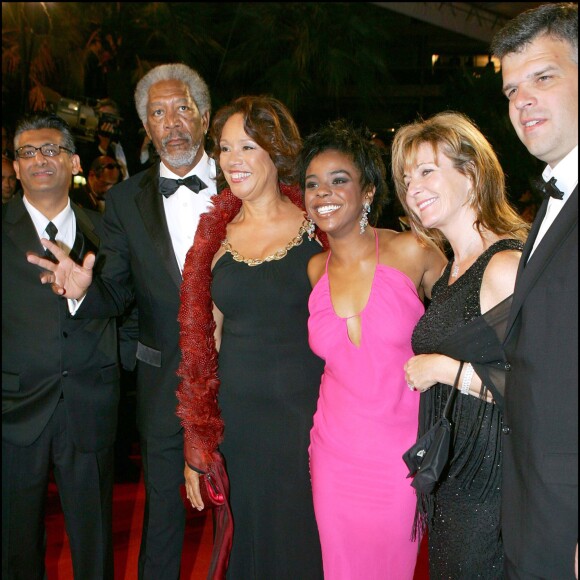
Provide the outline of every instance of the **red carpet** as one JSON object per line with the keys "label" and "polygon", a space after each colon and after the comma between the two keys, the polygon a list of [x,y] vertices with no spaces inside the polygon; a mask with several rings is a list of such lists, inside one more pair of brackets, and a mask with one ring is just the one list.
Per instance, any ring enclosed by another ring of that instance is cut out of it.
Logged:
{"label": "red carpet", "polygon": [[[138,483],[116,483],[114,487],[113,530],[115,556],[115,580],[137,580],[138,556],[145,495],[142,480]],[[64,527],[64,521],[56,485],[51,482],[49,489],[46,518],[47,538],[47,551],[46,564],[47,580],[73,580],[72,565],[68,540]],[[188,513],[181,570],[181,580],[205,580],[210,561],[213,528],[211,518],[190,508]]]}
{"label": "red carpet", "polygon": [[[114,487],[113,528],[115,555],[115,580],[137,580],[137,565],[144,500],[144,488],[141,480],[139,483],[117,483]],[[49,489],[46,520],[47,532],[47,580],[73,580],[72,567],[68,541],[64,528],[64,521],[61,509],[56,485],[51,482]],[[205,580],[210,557],[212,542],[212,527],[211,516],[189,509],[182,565],[181,580]],[[428,567],[425,542],[424,542],[418,559],[414,580],[428,580]]]}

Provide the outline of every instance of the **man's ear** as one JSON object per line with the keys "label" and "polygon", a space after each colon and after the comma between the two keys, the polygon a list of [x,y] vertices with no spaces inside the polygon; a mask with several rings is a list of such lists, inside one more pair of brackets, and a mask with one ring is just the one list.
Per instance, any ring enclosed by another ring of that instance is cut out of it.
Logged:
{"label": "man's ear", "polygon": [[76,175],[82,171],[81,163],[80,158],[78,154],[74,154],[71,156],[72,168],[72,175]]}

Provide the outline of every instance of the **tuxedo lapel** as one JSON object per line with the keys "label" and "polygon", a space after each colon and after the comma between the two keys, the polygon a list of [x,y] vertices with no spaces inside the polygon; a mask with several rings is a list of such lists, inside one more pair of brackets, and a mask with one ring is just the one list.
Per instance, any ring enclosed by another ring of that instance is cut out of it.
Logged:
{"label": "tuxedo lapel", "polygon": [[158,189],[158,184],[159,170],[148,173],[147,177],[141,182],[142,188],[140,192],[136,195],[135,200],[141,215],[143,222],[152,242],[160,256],[162,262],[169,273],[172,279],[179,288],[181,285],[182,279],[177,260],[174,251],[166,219],[163,203],[163,198]]}
{"label": "tuxedo lapel", "polygon": [[76,220],[76,238],[70,253],[70,257],[80,264],[88,251],[97,254],[100,245],[100,241],[94,230],[94,225],[82,209],[71,203],[71,206],[75,214]]}
{"label": "tuxedo lapel", "polygon": [[535,221],[520,260],[514,293],[514,297],[506,330],[505,341],[509,335],[511,329],[525,298],[543,271],[550,262],[558,249],[570,233],[578,224],[578,191],[576,187],[534,252],[532,258],[528,260],[543,217],[546,211],[547,201],[546,199],[541,206],[542,214]]}
{"label": "tuxedo lapel", "polygon": [[[516,279],[516,286],[514,289],[514,302],[517,291],[518,296],[523,296],[518,287],[519,286],[537,235],[540,229],[541,223],[547,211],[548,200],[544,199],[537,212],[536,217],[532,225],[520,258]],[[504,337],[504,341],[506,339],[509,331],[513,324],[517,312],[512,302],[512,305],[508,319]],[[521,300],[518,300],[518,311],[521,304]]]}
{"label": "tuxedo lapel", "polygon": [[23,253],[33,252],[41,256],[44,254],[44,248],[41,243],[31,218],[20,196],[16,196],[13,200],[9,202],[6,209],[5,220],[3,226],[6,234]]}
{"label": "tuxedo lapel", "polygon": [[[10,203],[7,209],[4,227],[7,234],[24,253],[33,252],[41,256],[44,254],[44,248],[41,244],[32,220],[21,198],[19,196],[15,201]],[[98,236],[94,233],[94,226],[83,210],[71,203],[72,208],[75,214],[77,229],[76,239],[70,254],[75,261],[82,260],[87,251],[97,252],[100,244]]]}
{"label": "tuxedo lapel", "polygon": [[[539,208],[531,228],[523,250],[519,265],[519,269],[522,270],[526,267],[527,262],[533,247],[540,228],[547,211],[548,199],[545,198]],[[517,275],[521,275],[519,271]]]}

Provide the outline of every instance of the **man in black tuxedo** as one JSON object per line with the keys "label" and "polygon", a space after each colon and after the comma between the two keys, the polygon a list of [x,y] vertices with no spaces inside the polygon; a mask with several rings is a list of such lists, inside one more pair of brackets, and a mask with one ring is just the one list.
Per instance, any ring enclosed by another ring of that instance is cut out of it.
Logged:
{"label": "man in black tuxedo", "polygon": [[509,101],[509,115],[517,134],[530,153],[547,164],[542,176],[546,198],[539,210],[521,258],[505,340],[506,353],[511,365],[505,396],[502,508],[502,530],[506,556],[505,572],[508,579],[538,578],[560,580],[577,577],[578,507],[578,5],[570,3],[550,3],[522,13],[497,34],[492,44],[492,53],[501,59],[504,92]]}
{"label": "man in black tuxedo", "polygon": [[[26,261],[28,252],[43,252],[40,237],[54,237],[61,252],[80,263],[87,252],[97,253],[100,243],[101,215],[70,203],[68,192],[71,175],[79,173],[80,163],[69,126],[60,117],[43,113],[23,118],[18,124],[15,133],[15,170],[23,188],[23,196],[15,196],[2,208],[2,576],[7,579],[44,577],[45,542],[44,513],[49,476],[52,469],[57,484],[69,537],[75,578],[98,580],[113,579],[112,506],[113,476],[113,454],[119,394],[116,324],[112,319],[76,319],[69,316],[77,304],[61,298],[38,281],[41,269]],[[100,257],[95,266],[95,273],[101,269]]]}
{"label": "man in black tuxedo", "polygon": [[137,350],[137,416],[146,491],[146,501],[139,564],[139,578],[149,580],[178,580],[185,526],[185,508],[180,491],[184,481],[183,429],[176,414],[178,378],[176,374],[180,359],[178,314],[183,265],[187,251],[191,247],[200,215],[211,207],[210,197],[216,193],[214,161],[204,151],[204,138],[209,126],[210,98],[208,87],[197,72],[182,64],[167,64],[153,68],[137,84],[135,95],[137,112],[162,161],[113,187],[108,193],[104,219],[107,234],[102,249],[106,262],[101,276],[92,277],[92,257],[86,258],[83,268],[77,268],[57,252],[57,258],[63,258],[58,265],[45,262],[35,257],[28,258],[53,270],[41,281],[55,284],[54,289],[69,297],[83,299],[76,316],[86,317],[120,315],[135,300],[138,311]]}

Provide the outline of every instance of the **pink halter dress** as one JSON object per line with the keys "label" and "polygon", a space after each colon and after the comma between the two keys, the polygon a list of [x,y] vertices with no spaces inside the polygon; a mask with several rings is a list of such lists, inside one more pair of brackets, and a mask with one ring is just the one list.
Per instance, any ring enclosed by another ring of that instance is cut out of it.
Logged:
{"label": "pink halter dress", "polygon": [[417,440],[419,394],[409,390],[404,378],[403,364],[412,356],[411,335],[424,310],[414,284],[404,273],[379,263],[378,235],[375,230],[377,262],[368,303],[359,314],[362,328],[360,345],[356,346],[348,336],[347,319],[337,316],[332,305],[327,259],[326,272],[314,287],[309,300],[309,340],[312,350],[325,361],[318,402],[311,433],[310,464],[315,513],[321,540],[325,580],[404,580],[413,578],[418,546],[411,539],[416,499],[401,455]]}

